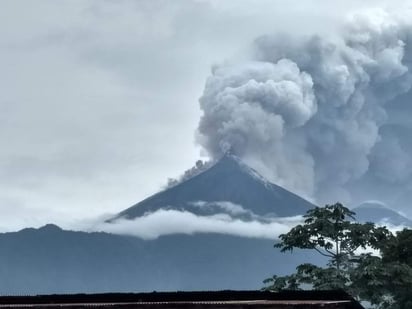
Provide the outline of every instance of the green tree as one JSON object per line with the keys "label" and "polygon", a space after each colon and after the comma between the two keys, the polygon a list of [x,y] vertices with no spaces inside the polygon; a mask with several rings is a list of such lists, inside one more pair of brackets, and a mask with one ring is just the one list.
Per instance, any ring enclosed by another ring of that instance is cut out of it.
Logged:
{"label": "green tree", "polygon": [[388,309],[408,309],[412,308],[412,268],[406,264],[395,261],[388,262],[377,256],[373,256],[369,254],[365,254],[360,261],[357,268],[352,273],[351,279],[353,287],[357,288],[359,298],[367,300],[377,308]]}
{"label": "green tree", "polygon": [[396,236],[393,236],[386,242],[381,246],[382,256],[383,262],[389,263],[394,261],[408,265],[412,267],[412,230],[408,229],[404,229],[396,233]]}
{"label": "green tree", "polygon": [[353,275],[354,286],[362,287],[361,296],[366,299],[370,299],[373,304],[380,304],[380,308],[403,309],[408,309],[412,308],[412,230],[408,229],[404,229],[389,237],[386,241],[381,243],[380,247],[381,257],[376,257],[369,255],[364,256],[357,270]]}
{"label": "green tree", "polygon": [[296,249],[309,249],[314,250],[329,260],[325,268],[311,264],[298,265],[296,273],[285,277],[274,276],[264,281],[268,290],[293,289],[299,289],[305,285],[315,289],[343,289],[355,296],[367,296],[355,283],[360,283],[362,278],[357,276],[355,281],[353,275],[359,273],[359,264],[365,265],[373,261],[371,254],[358,253],[359,249],[381,249],[383,244],[391,238],[391,233],[384,227],[378,227],[371,223],[355,223],[355,213],[339,203],[322,207],[317,207],[308,211],[304,218],[303,224],[297,225],[287,233],[279,236],[280,242],[274,245],[283,252],[292,251]]}

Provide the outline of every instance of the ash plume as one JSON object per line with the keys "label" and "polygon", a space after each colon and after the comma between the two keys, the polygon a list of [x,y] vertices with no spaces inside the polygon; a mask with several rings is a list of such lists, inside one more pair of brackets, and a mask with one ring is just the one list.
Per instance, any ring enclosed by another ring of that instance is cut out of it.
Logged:
{"label": "ash plume", "polygon": [[198,175],[212,166],[214,162],[212,161],[207,161],[197,160],[194,166],[191,168],[187,170],[180,176],[176,178],[168,178],[167,184],[164,189],[166,189],[170,188],[179,184]]}
{"label": "ash plume", "polygon": [[251,44],[252,53],[247,61],[233,61],[214,67],[199,101],[203,114],[198,127],[197,141],[205,149],[212,159],[220,157],[228,148],[271,180],[303,196],[313,198],[320,203],[338,200],[349,203],[371,198],[381,199],[390,204],[397,201],[397,207],[402,207],[405,197],[401,197],[400,186],[412,188],[412,159],[411,126],[406,115],[412,111],[411,96],[412,74],[412,24],[409,12],[398,13],[381,10],[369,10],[350,15],[338,34],[325,37],[315,35],[308,37],[296,37],[276,35],[266,35],[258,38]]}

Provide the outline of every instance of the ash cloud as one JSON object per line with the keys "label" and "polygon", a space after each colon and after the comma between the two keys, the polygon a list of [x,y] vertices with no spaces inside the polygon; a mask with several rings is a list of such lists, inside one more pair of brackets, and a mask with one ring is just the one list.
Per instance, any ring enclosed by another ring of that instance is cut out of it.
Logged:
{"label": "ash cloud", "polygon": [[187,170],[180,176],[176,178],[168,178],[167,185],[164,187],[167,189],[175,186],[183,182],[196,176],[203,172],[212,166],[215,162],[211,161],[207,161],[197,160],[194,166],[191,168]]}
{"label": "ash cloud", "polygon": [[314,198],[320,204],[335,200],[354,204],[364,199],[378,198],[401,209],[406,198],[401,199],[397,187],[404,186],[412,187],[412,162],[411,127],[404,115],[411,113],[412,59],[412,24],[409,10],[400,14],[377,9],[352,14],[336,35],[324,36],[288,37],[276,35],[268,35],[257,38],[252,45],[252,53],[247,61],[235,61],[215,66],[205,86],[200,102],[203,114],[198,127],[197,140],[212,158],[218,158],[228,148],[271,180],[301,195]]}

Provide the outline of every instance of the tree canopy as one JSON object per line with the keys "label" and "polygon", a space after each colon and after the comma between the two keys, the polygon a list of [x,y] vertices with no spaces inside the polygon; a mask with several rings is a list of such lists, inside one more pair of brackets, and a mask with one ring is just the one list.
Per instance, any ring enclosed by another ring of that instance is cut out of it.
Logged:
{"label": "tree canopy", "polygon": [[356,298],[368,301],[377,308],[386,308],[397,309],[412,308],[412,296],[408,295],[412,288],[412,230],[401,231],[394,235],[385,227],[380,227],[371,222],[363,223],[356,222],[355,213],[339,203],[322,207],[317,207],[308,211],[304,217],[304,222],[294,227],[287,233],[279,236],[280,241],[274,245],[283,252],[292,251],[296,249],[304,249],[313,250],[327,258],[327,264],[321,266],[305,263],[297,266],[295,273],[287,276],[274,276],[264,281],[267,290],[300,289],[307,287],[320,290],[325,289],[344,289]]}

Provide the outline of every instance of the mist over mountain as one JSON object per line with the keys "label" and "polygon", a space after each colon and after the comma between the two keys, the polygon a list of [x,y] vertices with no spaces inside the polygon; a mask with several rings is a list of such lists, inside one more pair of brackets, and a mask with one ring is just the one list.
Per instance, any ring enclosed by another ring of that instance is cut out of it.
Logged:
{"label": "mist over mountain", "polygon": [[279,234],[287,232],[294,225],[300,222],[304,213],[315,206],[297,195],[271,183],[235,156],[227,153],[210,167],[189,179],[147,198],[104,222],[97,223],[94,227],[94,231],[103,231],[118,234],[131,235],[147,239],[153,239],[162,235],[176,234],[217,233],[256,238],[275,239]]}
{"label": "mist over mountain", "polygon": [[[97,224],[93,230],[123,235],[131,235],[146,239],[155,239],[163,235],[181,234],[218,233],[253,238],[276,239],[279,234],[285,233],[294,226],[301,223],[307,210],[315,207],[315,205],[275,184],[270,182],[236,156],[230,154],[226,154],[204,170],[198,171],[188,178],[173,186],[145,199],[106,221]],[[411,221],[406,217],[378,202],[366,202],[352,209],[356,212],[356,219],[361,222],[372,222],[394,226],[404,225],[409,226]]]}

